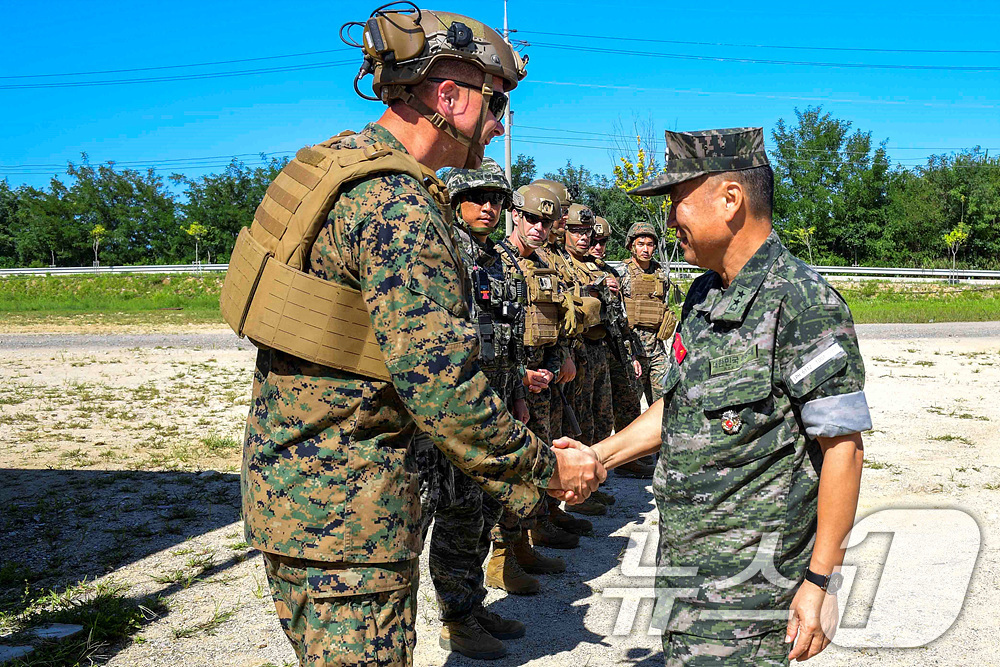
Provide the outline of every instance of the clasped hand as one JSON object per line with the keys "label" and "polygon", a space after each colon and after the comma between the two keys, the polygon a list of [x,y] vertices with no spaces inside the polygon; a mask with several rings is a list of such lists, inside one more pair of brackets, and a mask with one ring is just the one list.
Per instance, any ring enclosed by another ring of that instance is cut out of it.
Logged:
{"label": "clasped hand", "polygon": [[570,438],[561,438],[553,441],[553,450],[556,456],[556,468],[548,488],[549,495],[564,500],[569,504],[576,504],[584,501],[607,477],[607,472],[595,453],[590,447]]}

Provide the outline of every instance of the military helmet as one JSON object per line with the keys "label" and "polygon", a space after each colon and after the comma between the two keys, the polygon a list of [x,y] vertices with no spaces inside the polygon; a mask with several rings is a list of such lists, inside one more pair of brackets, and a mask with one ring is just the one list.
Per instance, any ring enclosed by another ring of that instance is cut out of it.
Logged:
{"label": "military helmet", "polygon": [[539,185],[548,189],[557,197],[560,207],[568,206],[572,203],[572,199],[566,186],[560,182],[549,179],[537,179],[532,182],[532,185]]}
{"label": "military helmet", "polygon": [[648,222],[644,221],[640,221],[633,224],[629,229],[627,233],[626,247],[630,248],[636,237],[643,236],[651,236],[657,244],[659,241],[659,236],[655,226]]}
{"label": "military helmet", "polygon": [[596,239],[611,237],[612,233],[611,226],[606,218],[599,216],[595,216],[593,237]]}
{"label": "military helmet", "polygon": [[[395,87],[413,86],[423,81],[434,66],[444,60],[455,60],[469,63],[483,71],[486,84],[493,82],[487,75],[497,75],[506,82],[506,92],[513,90],[525,75],[526,57],[522,58],[496,31],[479,21],[459,14],[418,9],[413,3],[406,2],[412,8],[392,10],[382,7],[374,11],[366,23],[352,22],[342,26],[341,35],[346,43],[363,49],[365,62],[357,79],[373,72],[373,93],[386,104],[399,95]],[[360,44],[344,37],[344,30],[353,26],[363,26],[362,40]]]}
{"label": "military helmet", "polygon": [[548,189],[538,185],[531,184],[519,187],[513,194],[513,208],[517,210],[535,215],[547,220],[553,220],[559,217],[560,211],[558,200]]}
{"label": "military helmet", "polygon": [[504,193],[507,197],[507,203],[509,204],[512,192],[503,169],[493,158],[485,158],[478,169],[468,169],[452,168],[442,174],[442,178],[448,189],[453,207],[463,193],[473,190],[496,190]]}
{"label": "military helmet", "polygon": [[[341,26],[341,38],[346,44],[363,50],[363,62],[354,82],[355,91],[365,99],[380,100],[387,104],[399,99],[430,121],[443,132],[468,149],[464,168],[477,168],[483,158],[483,146],[487,142],[482,135],[489,109],[493,109],[495,117],[501,115],[506,104],[506,94],[493,90],[493,75],[503,78],[506,92],[513,90],[525,75],[526,56],[522,58],[495,30],[476,20],[457,14],[419,9],[414,3],[404,0],[377,8],[365,23],[350,22]],[[460,83],[466,87],[477,87],[483,97],[479,120],[471,135],[466,134],[444,119],[413,92],[412,87],[428,79],[430,73],[437,64],[446,61],[470,63],[482,72],[482,81]],[[358,84],[368,73],[373,73],[372,87],[375,98],[362,93]],[[353,26],[362,26],[362,43],[356,42],[347,34]],[[409,5],[408,9],[388,9],[395,5]]]}
{"label": "military helmet", "polygon": [[570,205],[567,220],[567,226],[576,225],[586,225],[593,226],[595,221],[595,217],[591,209],[584,205],[575,203]]}

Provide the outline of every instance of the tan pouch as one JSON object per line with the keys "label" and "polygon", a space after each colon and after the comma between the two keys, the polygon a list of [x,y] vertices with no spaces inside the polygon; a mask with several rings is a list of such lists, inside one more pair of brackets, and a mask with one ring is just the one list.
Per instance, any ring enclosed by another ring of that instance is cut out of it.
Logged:
{"label": "tan pouch", "polygon": [[589,296],[576,297],[582,302],[581,307],[583,314],[582,321],[584,330],[601,325],[601,302],[598,298]]}
{"label": "tan pouch", "polygon": [[525,312],[525,326],[524,345],[531,347],[540,347],[556,343],[559,337],[559,331],[560,319],[558,306],[553,303],[535,303],[528,306]]}
{"label": "tan pouch", "polygon": [[637,326],[645,328],[654,328],[659,327],[663,319],[666,308],[665,304],[661,301],[649,299],[637,299],[625,298],[626,313],[629,321],[633,326]]}
{"label": "tan pouch", "polygon": [[678,321],[676,316],[670,308],[665,308],[665,311],[657,333],[657,339],[665,341],[672,339]]}

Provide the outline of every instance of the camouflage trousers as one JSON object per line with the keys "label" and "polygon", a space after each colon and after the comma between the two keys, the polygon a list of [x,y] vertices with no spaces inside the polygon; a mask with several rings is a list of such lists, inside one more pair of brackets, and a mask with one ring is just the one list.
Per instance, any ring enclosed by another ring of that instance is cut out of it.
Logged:
{"label": "camouflage trousers", "polygon": [[775,667],[788,665],[787,655],[791,646],[784,643],[784,630],[747,638],[733,639],[708,638],[685,634],[669,632],[665,633],[663,639],[665,661],[667,667],[751,667],[766,666]]}
{"label": "camouflage trousers", "polygon": [[[483,492],[477,484],[450,462],[425,434],[419,432],[414,441],[414,452],[418,468],[421,505],[421,534],[424,539],[433,520],[434,526],[430,539],[429,568],[439,606],[442,621],[458,620],[466,616],[485,599],[483,564],[489,552],[492,532],[504,512],[501,504]],[[505,403],[510,405],[513,392],[512,378],[486,373],[491,385]],[[507,531],[521,531],[516,516],[507,512],[503,519]]]}
{"label": "camouflage trousers", "polygon": [[642,379],[638,387],[630,381],[630,375],[620,361],[610,351],[608,355],[609,370],[614,418],[613,422],[615,431],[620,432],[641,415],[641,404],[640,400]]}
{"label": "camouflage trousers", "polygon": [[[548,388],[538,393],[528,392],[527,400],[530,416],[527,426],[540,440],[551,445],[551,442],[561,436],[563,432],[562,426],[564,414],[562,399],[555,384],[550,384]],[[546,495],[545,502],[540,502],[538,508],[531,518],[522,520],[517,527],[517,531],[530,529],[534,527],[534,518],[548,514],[548,506],[560,502]],[[501,528],[498,541],[508,541],[515,536],[515,531]],[[501,524],[505,523],[503,518]]]}
{"label": "camouflage trousers", "polygon": [[[609,374],[607,345],[602,341],[589,341],[584,344],[585,361],[578,366],[578,373],[572,384],[572,403],[583,434],[576,438],[588,446],[610,434],[614,420],[611,396],[611,386]],[[565,429],[567,420],[563,419]],[[579,372],[582,365],[583,373]]]}
{"label": "camouflage trousers", "polygon": [[[415,624],[419,570],[413,561],[406,564],[385,564],[384,568],[359,566],[356,570],[314,561],[303,560],[264,552],[264,562],[270,590],[281,625],[303,667],[323,667],[345,665],[412,666],[416,637]],[[375,579],[367,575],[373,570],[383,570],[385,576]]]}
{"label": "camouflage trousers", "polygon": [[643,344],[643,355],[639,359],[643,372],[642,382],[644,395],[649,406],[663,396],[663,383],[668,365],[667,351],[664,342],[656,338],[656,332],[636,328],[636,331]]}

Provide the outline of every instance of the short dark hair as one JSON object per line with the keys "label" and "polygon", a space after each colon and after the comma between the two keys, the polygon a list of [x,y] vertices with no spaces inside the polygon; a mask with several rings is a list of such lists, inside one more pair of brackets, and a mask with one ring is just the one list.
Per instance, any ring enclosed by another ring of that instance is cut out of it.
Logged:
{"label": "short dark hair", "polygon": [[722,173],[714,175],[719,179],[736,181],[742,185],[745,193],[749,211],[756,217],[771,219],[773,210],[774,180],[773,171],[769,164],[747,169]]}

